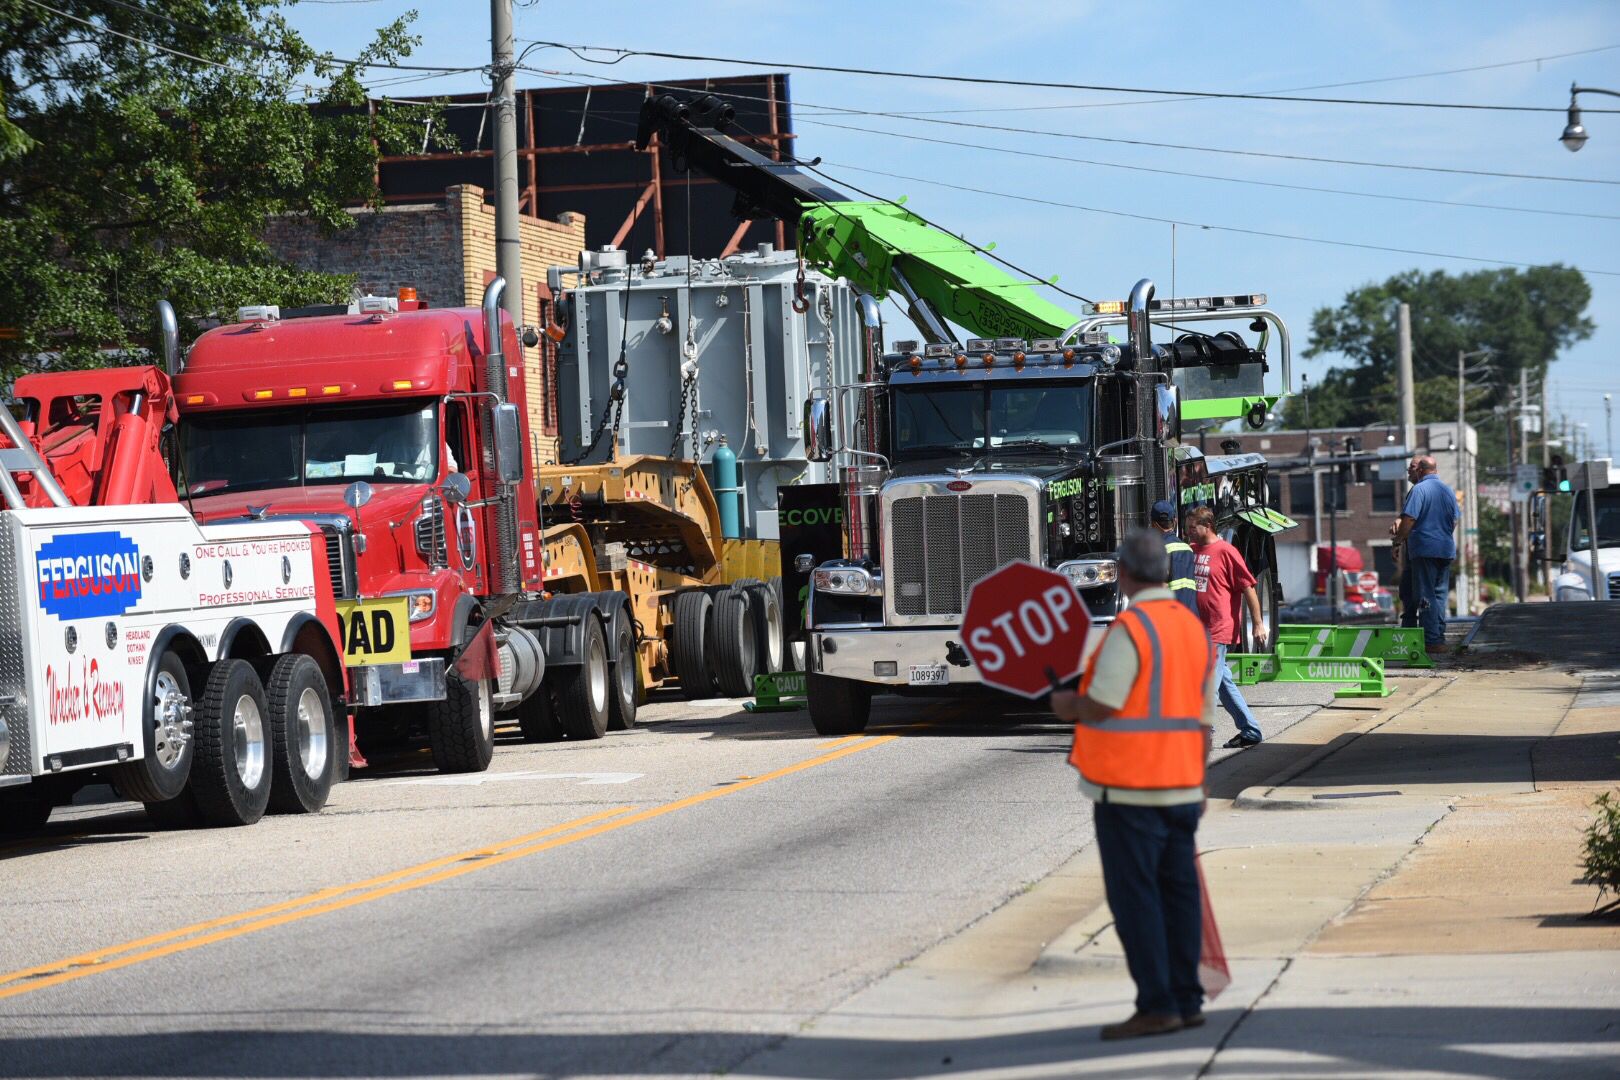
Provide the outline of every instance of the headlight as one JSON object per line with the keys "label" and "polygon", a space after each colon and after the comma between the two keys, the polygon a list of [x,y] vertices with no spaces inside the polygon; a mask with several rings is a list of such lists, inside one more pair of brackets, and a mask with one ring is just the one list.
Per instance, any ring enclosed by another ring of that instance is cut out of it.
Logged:
{"label": "headlight", "polygon": [[856,566],[836,566],[816,569],[813,574],[814,589],[821,592],[851,595],[881,595],[883,591],[883,580],[881,574]]}
{"label": "headlight", "polygon": [[426,621],[432,618],[436,609],[436,593],[431,590],[412,590],[389,595],[402,597],[407,600],[410,622],[414,623]]}
{"label": "headlight", "polygon": [[1056,569],[1069,579],[1078,590],[1115,582],[1117,578],[1117,563],[1109,558],[1097,560],[1074,560],[1060,564]]}

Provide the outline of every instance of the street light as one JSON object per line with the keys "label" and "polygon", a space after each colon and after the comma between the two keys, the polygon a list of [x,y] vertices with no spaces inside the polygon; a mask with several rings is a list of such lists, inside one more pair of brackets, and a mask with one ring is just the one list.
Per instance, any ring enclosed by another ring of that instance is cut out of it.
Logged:
{"label": "street light", "polygon": [[1588,140],[1589,136],[1582,123],[1581,113],[1576,97],[1582,93],[1594,93],[1620,97],[1620,91],[1589,87],[1583,88],[1572,82],[1570,103],[1568,107],[1566,127],[1560,137],[1562,143],[1570,152],[1578,152]]}

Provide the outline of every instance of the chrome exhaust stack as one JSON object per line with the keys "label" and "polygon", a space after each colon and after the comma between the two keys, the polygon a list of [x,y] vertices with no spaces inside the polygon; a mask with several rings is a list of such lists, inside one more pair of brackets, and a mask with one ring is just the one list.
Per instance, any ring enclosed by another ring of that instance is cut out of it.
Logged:
{"label": "chrome exhaust stack", "polygon": [[498,594],[509,595],[519,592],[522,585],[518,567],[518,539],[516,495],[512,485],[500,477],[500,470],[496,468],[497,410],[506,405],[508,398],[507,363],[502,350],[501,320],[502,302],[507,286],[505,278],[497,275],[486,286],[482,302],[485,337],[487,389],[493,396],[483,427],[486,435],[485,454],[491,475],[495,477],[499,492],[496,502],[496,532],[498,565],[494,568],[493,583]]}
{"label": "chrome exhaust stack", "polygon": [[880,379],[883,348],[881,311],[878,301],[869,294],[861,293],[858,298],[862,317],[862,385],[855,400],[853,461],[841,467],[839,477],[845,512],[847,557],[853,561],[882,559],[879,537],[878,496],[887,473],[880,450],[878,398],[870,386]]}
{"label": "chrome exhaust stack", "polygon": [[166,372],[172,379],[183,371],[183,361],[180,355],[177,318],[173,308],[169,301],[165,299],[158,301],[156,305],[160,331],[162,353]]}

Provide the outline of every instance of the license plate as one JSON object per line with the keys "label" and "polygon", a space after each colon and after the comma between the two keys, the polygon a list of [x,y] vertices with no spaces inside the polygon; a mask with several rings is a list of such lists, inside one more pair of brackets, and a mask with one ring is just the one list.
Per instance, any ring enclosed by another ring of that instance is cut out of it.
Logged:
{"label": "license plate", "polygon": [[947,665],[938,665],[912,666],[909,670],[909,686],[944,686],[949,684],[949,674]]}

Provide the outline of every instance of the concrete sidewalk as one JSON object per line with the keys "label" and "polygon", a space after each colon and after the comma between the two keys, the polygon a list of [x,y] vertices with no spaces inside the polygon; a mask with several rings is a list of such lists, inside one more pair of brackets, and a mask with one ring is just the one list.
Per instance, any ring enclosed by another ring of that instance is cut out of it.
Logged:
{"label": "concrete sidewalk", "polygon": [[994,1076],[1001,1077],[1140,1076],[1614,1076],[1620,1069],[1620,921],[1588,922],[1596,890],[1579,884],[1579,847],[1596,793],[1617,787],[1620,710],[1611,681],[1593,680],[1589,692],[1569,673],[1538,669],[1403,678],[1393,699],[1326,708],[1274,740],[1212,772],[1212,804],[1200,834],[1204,867],[1234,977],[1201,1030],[1122,1044],[1100,1044],[1096,1027],[1130,1014],[1132,996],[1092,848],[973,927],[880,981],[741,1070],[748,1075],[810,1077]]}

